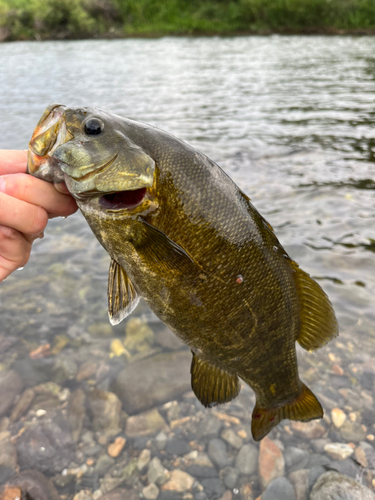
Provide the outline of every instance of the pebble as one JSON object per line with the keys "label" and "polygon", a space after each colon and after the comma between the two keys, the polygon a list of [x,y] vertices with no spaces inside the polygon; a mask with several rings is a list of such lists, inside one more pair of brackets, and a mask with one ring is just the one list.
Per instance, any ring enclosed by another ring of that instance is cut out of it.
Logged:
{"label": "pebble", "polygon": [[99,476],[103,476],[115,463],[115,460],[111,457],[110,457],[106,454],[104,454],[99,457],[95,466],[95,471]]}
{"label": "pebble", "polygon": [[214,438],[209,441],[207,450],[209,456],[212,461],[217,467],[222,468],[228,465],[228,458],[227,453],[226,446],[225,442],[218,438]]}
{"label": "pebble", "polygon": [[147,500],[155,500],[158,498],[159,494],[159,490],[157,486],[153,483],[150,484],[142,489],[142,493],[144,498]]}
{"label": "pebble", "polygon": [[309,422],[304,422],[292,421],[291,426],[294,434],[300,437],[307,439],[316,439],[322,437],[325,432],[325,428],[317,420],[313,420]]}
{"label": "pebble", "polygon": [[333,471],[329,471],[319,477],[319,478],[313,487],[310,494],[310,500],[375,500],[375,494],[370,489],[365,486],[360,484],[353,479]]}
{"label": "pebble", "polygon": [[218,475],[216,468],[208,466],[195,464],[189,465],[191,466],[186,467],[186,471],[191,475],[197,478],[204,478],[217,477]]}
{"label": "pebble", "polygon": [[346,444],[342,443],[329,443],[324,446],[324,450],[332,459],[337,460],[342,460],[348,457],[353,454],[354,451],[353,448]]}
{"label": "pebble", "polygon": [[109,445],[107,449],[107,452],[109,456],[115,458],[119,456],[123,449],[126,443],[126,439],[123,437],[121,437],[120,436],[116,438],[114,442]]}
{"label": "pebble", "polygon": [[258,455],[259,457],[258,449],[254,445],[250,444],[243,445],[238,454],[235,461],[235,467],[241,474],[248,475],[252,474],[256,471],[258,463]]}
{"label": "pebble", "polygon": [[137,415],[129,417],[126,421],[126,433],[129,437],[144,436],[152,435],[159,431],[167,430],[168,427],[165,421],[156,408],[145,412],[141,413]]}
{"label": "pebble", "polygon": [[309,475],[310,471],[309,469],[300,469],[290,473],[288,477],[294,488],[295,493],[296,497],[296,500],[307,500],[308,484]]}
{"label": "pebble", "polygon": [[161,451],[165,449],[168,439],[165,433],[163,432],[161,432],[157,434],[154,441],[155,441],[155,445],[158,450]]}
{"label": "pebble", "polygon": [[150,461],[148,469],[147,476],[149,483],[154,483],[160,486],[167,482],[170,477],[170,472],[162,465],[160,459],[157,457],[155,457]]}
{"label": "pebble", "polygon": [[74,496],[73,500],[92,500],[93,498],[94,497],[85,490],[81,490]]}
{"label": "pebble", "polygon": [[221,438],[225,441],[231,446],[237,449],[241,448],[243,444],[243,440],[241,438],[234,430],[230,428],[227,428],[223,430],[221,434]]}
{"label": "pebble", "polygon": [[213,438],[217,436],[223,426],[223,424],[217,417],[213,415],[207,414],[200,422],[197,429],[197,434],[198,438],[206,437],[207,438]]}
{"label": "pebble", "polygon": [[24,391],[19,400],[13,409],[10,417],[10,421],[12,422],[16,422],[29,408],[34,398],[35,394],[33,390],[29,388]]}
{"label": "pebble", "polygon": [[81,365],[76,376],[77,383],[78,382],[80,382],[93,376],[96,372],[98,366],[96,362],[92,361],[87,361]]}
{"label": "pebble", "polygon": [[264,489],[275,479],[284,475],[285,463],[283,455],[280,449],[272,440],[266,437],[260,442],[259,455],[259,464],[258,466],[261,486]]}
{"label": "pebble", "polygon": [[266,490],[262,493],[261,500],[296,500],[296,496],[292,484],[284,477],[278,477],[270,482]]}
{"label": "pebble", "polygon": [[17,486],[6,486],[3,488],[1,488],[0,493],[0,500],[17,500],[21,499],[22,495],[22,489]]}
{"label": "pebble", "polygon": [[115,393],[100,390],[95,388],[89,393],[88,398],[89,405],[93,414],[93,427],[95,431],[99,431],[108,436],[112,436],[121,432],[120,423],[121,407],[121,403]]}
{"label": "pebble", "polygon": [[312,488],[320,476],[327,472],[327,468],[323,466],[319,465],[312,467],[309,472],[308,479],[308,492],[310,492]]}
{"label": "pebble", "polygon": [[150,462],[151,458],[151,451],[147,448],[142,450],[138,458],[137,465],[138,471],[142,474],[146,469]]}
{"label": "pebble", "polygon": [[[15,486],[21,489],[23,494],[21,498],[36,500],[60,500],[60,496],[58,494],[56,489],[50,479],[49,479],[40,472],[32,469],[30,470],[24,470],[8,479],[7,486]],[[8,500],[15,500],[15,498],[11,498]]]}
{"label": "pebble", "polygon": [[335,426],[335,427],[339,429],[343,425],[346,420],[347,417],[345,413],[339,408],[333,408],[331,412],[331,415],[332,421]]}
{"label": "pebble", "polygon": [[232,492],[228,490],[220,497],[220,499],[218,500],[231,500],[233,499]]}
{"label": "pebble", "polygon": [[216,498],[220,496],[224,493],[225,489],[225,488],[222,482],[219,478],[206,478],[201,481],[201,483],[204,488],[204,490],[207,495],[209,499]]}
{"label": "pebble", "polygon": [[359,442],[365,440],[366,434],[363,429],[359,422],[353,422],[349,420],[346,420],[340,429],[340,434],[342,438],[349,442]]}
{"label": "pebble", "polygon": [[194,483],[194,478],[187,473],[178,469],[174,469],[170,474],[170,478],[168,482],[162,485],[162,490],[170,490],[179,492],[183,492],[187,491],[191,489]]}
{"label": "pebble", "polygon": [[191,450],[190,445],[184,440],[180,438],[174,437],[167,441],[166,451],[172,455],[177,456],[181,456],[186,454],[190,452]]}

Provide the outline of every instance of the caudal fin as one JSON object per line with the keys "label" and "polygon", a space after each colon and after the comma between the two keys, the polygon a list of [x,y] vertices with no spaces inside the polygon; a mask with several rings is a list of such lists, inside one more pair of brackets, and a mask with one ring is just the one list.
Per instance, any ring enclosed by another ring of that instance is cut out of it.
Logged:
{"label": "caudal fin", "polygon": [[253,437],[255,441],[259,441],[267,435],[281,420],[286,419],[301,421],[308,421],[323,417],[323,410],[321,405],[313,393],[303,384],[300,393],[296,399],[281,406],[270,408],[261,408],[257,402],[253,410],[251,427]]}

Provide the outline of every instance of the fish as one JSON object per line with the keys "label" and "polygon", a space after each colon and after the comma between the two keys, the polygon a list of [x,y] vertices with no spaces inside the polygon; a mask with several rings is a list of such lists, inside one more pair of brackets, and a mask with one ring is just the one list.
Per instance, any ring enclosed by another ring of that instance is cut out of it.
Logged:
{"label": "fish", "polygon": [[249,198],[215,162],[183,141],[153,126],[121,117],[103,110],[89,107],[75,108],[54,104],[47,107],[35,129],[29,144],[28,173],[49,182],[65,183],[94,234],[111,258],[108,281],[108,314],[112,324],[117,324],[133,312],[141,296],[157,316],[190,348],[192,353],[191,376],[192,389],[200,402],[208,408],[231,401],[239,395],[242,381],[253,389],[256,399],[251,421],[253,440],[260,441],[283,419],[306,421],[323,417],[323,409],[317,398],[299,377],[295,342],[311,353],[338,335],[338,325],[332,305],[322,288],[288,256],[271,226],[254,207]]}

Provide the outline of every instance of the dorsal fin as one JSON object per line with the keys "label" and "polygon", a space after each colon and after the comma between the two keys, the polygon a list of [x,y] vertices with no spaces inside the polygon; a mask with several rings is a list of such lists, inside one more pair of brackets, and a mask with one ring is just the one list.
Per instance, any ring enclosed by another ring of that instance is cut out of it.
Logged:
{"label": "dorsal fin", "polygon": [[139,297],[134,287],[123,268],[112,258],[110,266],[108,280],[108,312],[110,321],[112,325],[116,325],[119,323],[133,311],[138,304],[139,300]]}
{"label": "dorsal fin", "polygon": [[338,326],[335,314],[332,306],[327,296],[317,282],[310,277],[307,273],[300,269],[298,265],[294,261],[290,261],[292,267],[294,271],[293,275],[298,294],[300,307],[300,318],[301,324],[299,336],[297,340],[300,345],[305,349],[309,351],[313,351],[323,346],[338,335]]}
{"label": "dorsal fin", "polygon": [[235,398],[240,391],[240,385],[238,377],[212,365],[202,360],[198,356],[193,353],[191,369],[191,383],[193,391],[200,402],[206,407],[211,407],[228,402]]}

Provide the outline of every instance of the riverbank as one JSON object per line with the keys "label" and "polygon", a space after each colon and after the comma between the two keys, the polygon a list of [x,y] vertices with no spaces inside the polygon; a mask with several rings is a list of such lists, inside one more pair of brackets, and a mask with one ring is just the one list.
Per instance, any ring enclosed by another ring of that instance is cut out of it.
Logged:
{"label": "riverbank", "polygon": [[0,0],[0,41],[62,39],[145,37],[200,35],[247,35],[251,34],[266,35],[275,33],[284,34],[375,35],[375,3],[371,0],[309,0],[233,0],[227,3],[220,0],[193,1],[176,0],[88,0]]}

